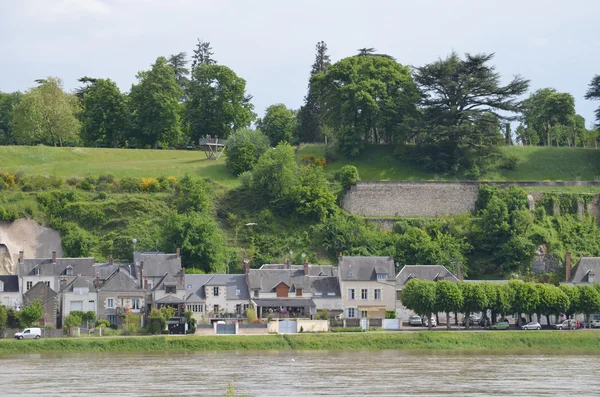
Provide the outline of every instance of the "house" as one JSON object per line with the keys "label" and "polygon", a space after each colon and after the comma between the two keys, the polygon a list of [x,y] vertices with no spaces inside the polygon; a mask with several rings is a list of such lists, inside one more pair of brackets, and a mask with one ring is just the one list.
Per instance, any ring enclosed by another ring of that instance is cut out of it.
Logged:
{"label": "house", "polygon": [[142,252],[134,252],[134,262],[136,269],[139,269],[139,278],[143,280],[145,286],[147,283],[147,290],[150,291],[154,289],[159,281],[161,281],[166,274],[177,275],[182,268],[180,253],[180,249],[178,247],[175,254],[168,254],[157,252],[152,252],[148,253]]}
{"label": "house", "polygon": [[342,298],[342,306],[346,318],[384,319],[387,310],[395,310],[395,265],[392,257],[343,256],[340,254],[338,261],[338,273]]}
{"label": "house", "polygon": [[99,277],[94,280],[94,284],[97,294],[97,317],[100,319],[106,319],[113,325],[118,326],[122,325],[122,316],[127,312],[131,312],[137,314],[146,314],[146,301],[147,297],[146,292],[135,278],[130,274],[128,266],[118,266],[103,282]]}
{"label": "house", "polygon": [[206,306],[206,299],[204,285],[214,276],[211,274],[185,274],[184,279],[186,286],[186,294],[184,298],[185,304],[185,311],[191,311],[198,324],[209,318],[208,317]]}
{"label": "house", "polygon": [[78,276],[66,285],[66,280],[63,281],[64,285],[59,292],[60,298],[60,315],[62,320],[73,311],[80,311],[87,312],[92,311],[97,313],[97,300],[98,294],[95,287],[95,278],[87,276]]}
{"label": "house", "polygon": [[396,293],[396,308],[397,318],[406,321],[415,313],[404,307],[400,299],[401,293],[404,287],[410,280],[415,278],[418,279],[434,281],[446,280],[454,282],[459,282],[458,278],[445,267],[441,265],[405,265],[400,271],[396,277],[395,283]]}
{"label": "house", "polygon": [[40,325],[47,326],[57,327],[58,301],[58,294],[44,281],[39,281],[23,294],[23,304],[26,305],[36,300],[39,300],[43,306],[44,312],[43,316],[40,320]]}
{"label": "house", "polygon": [[243,318],[250,302],[249,297],[245,274],[215,274],[204,285],[204,295],[206,299],[206,313],[209,318]]}
{"label": "house", "polygon": [[[567,254],[566,266],[567,276],[567,282],[571,284],[589,284],[600,281],[600,257],[582,257],[577,265],[574,269],[570,270],[571,258],[571,254],[569,251]],[[598,274],[598,280],[596,280],[596,274]]]}
{"label": "house", "polygon": [[17,310],[21,308],[22,302],[22,296],[19,290],[19,277],[16,275],[0,275],[0,304],[8,308]]}

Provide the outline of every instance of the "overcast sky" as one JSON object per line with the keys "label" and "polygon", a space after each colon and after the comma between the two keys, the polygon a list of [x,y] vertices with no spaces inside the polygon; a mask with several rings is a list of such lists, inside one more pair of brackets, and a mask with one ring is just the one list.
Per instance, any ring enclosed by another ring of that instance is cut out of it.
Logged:
{"label": "overcast sky", "polygon": [[157,57],[185,51],[191,54],[198,37],[211,42],[217,63],[228,66],[247,81],[247,89],[260,116],[269,104],[280,103],[297,109],[302,103],[316,42],[325,40],[333,62],[354,54],[358,48],[371,47],[395,57],[402,64],[421,65],[445,56],[450,52],[494,52],[497,69],[507,81],[515,73],[531,79],[531,89],[551,87],[574,94],[578,113],[584,116],[588,125],[593,121],[593,110],[600,104],[584,100],[583,96],[592,77],[600,72],[600,1],[596,0],[454,0],[370,1],[348,0],[237,0],[0,0],[0,92],[23,91],[34,85],[34,80],[49,76],[61,77],[69,91],[78,86],[77,78],[84,76],[111,78],[124,90],[128,92],[138,70],[147,70]]}

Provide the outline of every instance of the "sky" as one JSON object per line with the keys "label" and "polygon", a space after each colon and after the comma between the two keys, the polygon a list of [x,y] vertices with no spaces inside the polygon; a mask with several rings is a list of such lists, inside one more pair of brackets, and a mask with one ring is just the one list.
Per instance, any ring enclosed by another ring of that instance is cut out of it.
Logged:
{"label": "sky", "polygon": [[254,0],[0,0],[0,92],[24,91],[35,85],[34,80],[50,76],[60,77],[68,91],[80,86],[76,79],[83,76],[113,79],[123,91],[129,91],[138,71],[148,69],[158,56],[167,56],[184,51],[191,55],[198,38],[211,42],[217,62],[229,67],[247,81],[247,92],[252,96],[256,111],[260,117],[269,105],[281,102],[292,109],[302,105],[317,41],[327,42],[332,62],[356,54],[358,48],[371,47],[395,57],[403,65],[419,66],[443,58],[452,51],[460,53],[495,53],[494,64],[506,83],[516,74],[531,80],[531,90],[548,87],[573,94],[577,112],[585,117],[587,126],[593,121],[595,108],[600,104],[583,99],[587,86],[595,74],[600,74],[600,25],[596,22],[600,11],[600,0],[452,0],[368,0]]}

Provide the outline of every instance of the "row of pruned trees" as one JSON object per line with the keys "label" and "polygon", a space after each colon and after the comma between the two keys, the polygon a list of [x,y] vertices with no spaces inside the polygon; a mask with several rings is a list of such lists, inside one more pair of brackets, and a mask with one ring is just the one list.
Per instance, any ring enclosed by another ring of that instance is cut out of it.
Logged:
{"label": "row of pruned trees", "polygon": [[594,313],[600,312],[600,282],[592,285],[563,285],[557,286],[549,284],[525,282],[518,280],[511,280],[506,284],[487,282],[476,283],[462,282],[453,282],[446,280],[435,282],[427,280],[413,279],[407,283],[401,294],[401,300],[404,306],[418,314],[431,318],[436,313],[445,312],[448,319],[446,327],[450,328],[449,313],[464,313],[466,319],[473,313],[491,311],[491,322],[495,322],[498,315],[516,314],[520,316],[524,314],[531,316],[535,313],[539,319],[545,315],[550,325],[550,316],[564,314],[570,317],[580,313],[585,315],[589,325],[589,316]]}

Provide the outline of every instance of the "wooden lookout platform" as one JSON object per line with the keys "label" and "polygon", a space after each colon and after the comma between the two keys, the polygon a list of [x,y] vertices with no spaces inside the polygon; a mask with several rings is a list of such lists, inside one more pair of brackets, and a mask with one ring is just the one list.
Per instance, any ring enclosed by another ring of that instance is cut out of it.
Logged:
{"label": "wooden lookout platform", "polygon": [[204,137],[199,139],[199,146],[201,150],[205,153],[207,159],[218,160],[224,152],[226,146],[227,140],[225,139],[220,139],[217,137],[212,137]]}

